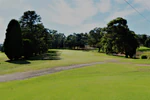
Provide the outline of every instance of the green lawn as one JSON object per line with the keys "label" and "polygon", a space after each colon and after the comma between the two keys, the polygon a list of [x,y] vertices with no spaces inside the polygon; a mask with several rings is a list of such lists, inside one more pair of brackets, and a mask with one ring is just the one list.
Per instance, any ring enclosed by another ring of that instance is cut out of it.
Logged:
{"label": "green lawn", "polygon": [[58,60],[32,60],[12,62],[6,62],[7,58],[3,53],[0,53],[0,74],[12,73],[13,72],[33,70],[52,67],[61,66],[71,65],[75,64],[86,63],[101,61],[108,61],[104,64],[102,64],[75,69],[60,72],[49,75],[42,76],[19,81],[1,82],[0,85],[0,94],[1,100],[92,100],[150,100],[150,66],[143,65],[142,67],[137,64],[150,64],[150,60],[136,59],[127,59],[122,57],[110,56],[100,53],[89,51],[90,52],[71,50],[58,50],[61,55],[57,58],[62,58]]}
{"label": "green lawn", "polygon": [[49,75],[43,76],[38,77],[20,81],[15,81],[3,83],[0,83],[0,94],[1,100],[92,100],[145,100],[149,100],[150,98],[150,67],[142,66],[142,67],[129,64],[128,65],[122,64],[109,63],[105,64],[86,67],[64,71]]}
{"label": "green lawn", "polygon": [[86,63],[102,61],[109,59],[113,59],[113,57],[109,56],[105,55],[107,54],[98,53],[94,51],[93,52],[91,51],[87,52],[89,51],[85,51],[69,50],[50,50],[53,51],[58,51],[60,55],[61,56],[57,56],[57,58],[61,58],[59,60],[55,60],[55,58],[52,60],[30,60],[24,61],[26,60],[19,61],[9,62],[5,62],[8,60],[4,53],[0,53],[0,74],[5,74],[9,73],[20,72],[32,70],[36,70],[46,68],[48,68],[60,66],[66,66],[76,64]]}

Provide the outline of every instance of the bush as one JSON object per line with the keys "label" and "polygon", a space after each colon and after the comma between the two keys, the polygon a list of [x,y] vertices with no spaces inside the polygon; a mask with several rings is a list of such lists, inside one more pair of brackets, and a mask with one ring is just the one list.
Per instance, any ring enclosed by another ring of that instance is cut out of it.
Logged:
{"label": "bush", "polygon": [[148,59],[148,56],[146,55],[141,55],[141,59]]}

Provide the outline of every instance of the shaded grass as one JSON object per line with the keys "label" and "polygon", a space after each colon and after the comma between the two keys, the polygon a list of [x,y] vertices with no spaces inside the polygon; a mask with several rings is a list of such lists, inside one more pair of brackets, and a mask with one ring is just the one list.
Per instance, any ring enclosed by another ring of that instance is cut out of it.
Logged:
{"label": "shaded grass", "polygon": [[0,83],[0,95],[2,100],[92,100],[145,100],[149,100],[150,98],[150,88],[149,83],[150,85],[150,68],[148,67],[141,67],[133,65],[116,64],[112,63],[107,63],[109,64],[105,64],[92,66],[64,71],[50,75],[43,76],[20,81],[16,81],[3,83]]}

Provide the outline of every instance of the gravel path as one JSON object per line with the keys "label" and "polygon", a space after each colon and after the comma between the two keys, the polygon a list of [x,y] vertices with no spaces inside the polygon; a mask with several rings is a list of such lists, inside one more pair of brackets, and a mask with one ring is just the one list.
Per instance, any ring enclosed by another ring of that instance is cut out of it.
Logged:
{"label": "gravel path", "polygon": [[88,66],[93,65],[106,63],[104,62],[93,62],[95,63],[81,64],[68,66],[60,67],[51,68],[39,70],[25,72],[13,73],[14,74],[1,75],[0,78],[0,82],[5,82],[15,80],[21,80],[29,78],[43,75],[50,74],[61,71],[66,70],[77,68]]}

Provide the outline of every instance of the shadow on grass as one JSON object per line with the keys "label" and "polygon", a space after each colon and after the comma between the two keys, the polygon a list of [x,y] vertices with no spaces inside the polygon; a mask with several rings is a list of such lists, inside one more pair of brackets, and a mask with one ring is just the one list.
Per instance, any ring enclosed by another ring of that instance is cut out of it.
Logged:
{"label": "shadow on grass", "polygon": [[7,62],[15,64],[30,64],[30,62],[26,60],[16,60],[14,61],[9,60],[5,61]]}
{"label": "shadow on grass", "polygon": [[48,51],[48,52],[43,54],[32,57],[29,58],[29,60],[60,60],[62,59],[58,56],[60,56],[60,52],[56,51]]}
{"label": "shadow on grass", "polygon": [[[29,64],[32,62],[28,62],[31,60],[60,60],[62,59],[58,56],[60,56],[60,52],[56,51],[48,51],[48,52],[43,54],[32,57],[28,58],[28,59],[14,60],[15,61],[8,60],[5,62],[16,64]],[[27,61],[27,60],[28,60],[28,61]]]}

